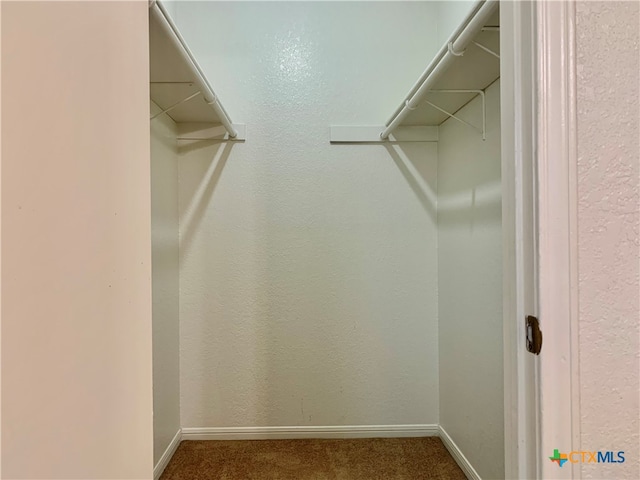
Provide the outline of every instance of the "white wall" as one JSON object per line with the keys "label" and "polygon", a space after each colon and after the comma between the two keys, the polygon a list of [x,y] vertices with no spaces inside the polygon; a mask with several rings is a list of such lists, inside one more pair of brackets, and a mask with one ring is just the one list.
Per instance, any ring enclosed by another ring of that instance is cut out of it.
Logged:
{"label": "white wall", "polygon": [[2,477],[8,479],[149,479],[152,474],[151,248],[150,243],[149,134],[147,2],[2,2],[2,413]]}
{"label": "white wall", "polygon": [[639,292],[638,235],[640,224],[638,211],[640,139],[639,111],[640,65],[638,54],[640,14],[638,2],[577,2],[578,180],[579,305],[581,432],[581,450],[624,450],[626,461],[622,464],[586,464],[581,467],[584,479],[614,478],[619,479],[640,478],[639,449],[640,414],[639,403]]}
{"label": "white wall", "polygon": [[177,12],[177,5],[179,0],[161,0],[161,3],[164,7],[169,16],[175,21],[176,16]]}
{"label": "white wall", "polygon": [[474,0],[446,0],[434,2],[437,6],[438,30],[438,42],[439,46],[444,45],[452,34],[459,26],[472,9],[477,2]]}
{"label": "white wall", "polygon": [[[504,478],[503,370],[502,297],[502,261],[500,118],[500,81],[491,85],[486,91],[487,114],[487,138],[485,142],[479,133],[452,119],[445,122],[439,129],[438,158],[438,214],[440,402],[440,424],[458,446],[482,478],[491,479]],[[460,117],[471,123],[481,125],[481,98],[477,97],[459,112]]]}
{"label": "white wall", "polygon": [[[154,465],[157,463],[180,427],[179,356],[179,259],[178,236],[178,157],[176,135],[176,125],[169,116],[163,115],[151,121],[151,206],[152,252],[153,332],[153,370],[154,438]],[[152,103],[152,115],[161,109]]]}
{"label": "white wall", "polygon": [[181,411],[183,427],[384,424],[436,424],[438,420],[436,211],[436,144],[414,144],[388,150],[382,145],[329,145],[328,125],[383,123],[437,50],[434,5],[422,2],[396,3],[213,3],[178,4],[177,20],[195,54],[235,121],[248,121],[245,145],[196,145],[183,149],[180,160],[181,264]]}

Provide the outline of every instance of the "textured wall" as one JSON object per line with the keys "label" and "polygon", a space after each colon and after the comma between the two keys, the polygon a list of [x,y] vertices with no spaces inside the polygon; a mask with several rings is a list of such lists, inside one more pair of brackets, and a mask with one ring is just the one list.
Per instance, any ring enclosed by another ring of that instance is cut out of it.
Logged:
{"label": "textured wall", "polygon": [[224,3],[179,3],[176,21],[235,121],[248,121],[247,143],[232,146],[198,144],[182,148],[180,163],[181,259],[181,407],[183,427],[297,425],[402,424],[438,423],[436,212],[436,144],[416,144],[390,148],[380,145],[329,145],[329,124],[383,124],[437,49],[434,6],[424,2],[394,3]]}
{"label": "textured wall", "polygon": [[[438,251],[440,411],[440,424],[460,448],[482,478],[491,479],[504,478],[503,365],[501,180],[500,129],[500,85],[497,81],[487,89],[487,140],[483,141],[481,135],[455,120],[449,119],[439,128],[438,157]],[[477,97],[459,112],[460,117],[474,124],[481,124],[481,99]]]}
{"label": "textured wall", "polygon": [[625,464],[587,464],[582,467],[583,478],[597,479],[608,478],[640,478],[638,433],[640,429],[639,418],[639,283],[638,279],[639,189],[638,185],[640,86],[639,40],[640,6],[637,2],[577,2],[578,133],[579,263],[581,414],[582,449],[626,451]]}
{"label": "textured wall", "polygon": [[[179,273],[178,218],[178,157],[176,135],[176,126],[169,116],[163,115],[151,121],[151,205],[153,326],[154,440],[154,465],[159,460],[180,427],[179,387]],[[161,109],[152,103],[152,115]]]}
{"label": "textured wall", "polygon": [[3,479],[149,479],[152,475],[151,263],[149,166],[148,9],[147,2],[2,2],[2,457]]}

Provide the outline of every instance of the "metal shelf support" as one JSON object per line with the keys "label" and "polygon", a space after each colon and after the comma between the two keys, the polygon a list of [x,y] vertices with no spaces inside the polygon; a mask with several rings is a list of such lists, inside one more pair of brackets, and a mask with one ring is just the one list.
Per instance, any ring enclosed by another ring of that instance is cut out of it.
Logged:
{"label": "metal shelf support", "polygon": [[472,43],[477,46],[477,47],[490,54],[499,59],[500,57],[500,55],[487,47],[475,41],[472,42]]}
{"label": "metal shelf support", "polygon": [[152,120],[162,115],[167,113],[180,105],[192,99],[201,94],[201,92],[199,91],[179,101],[154,115],[149,119]]}
{"label": "metal shelf support", "polygon": [[150,13],[164,30],[177,49],[182,58],[194,76],[193,81],[197,86],[204,99],[213,109],[231,138],[235,138],[238,134],[229,116],[222,105],[219,102],[205,76],[175,24],[161,2],[157,0],[151,0],[149,4]]}
{"label": "metal shelf support", "polygon": [[486,107],[485,94],[484,90],[430,90],[430,92],[437,93],[453,94],[470,93],[474,93],[481,96],[482,106],[482,127],[481,129],[455,115],[455,113],[451,113],[429,101],[425,101],[423,102],[438,110],[457,121],[470,127],[482,134],[483,141],[486,140]]}
{"label": "metal shelf support", "polygon": [[386,127],[380,134],[381,139],[386,139],[404,120],[414,107],[422,101],[426,93],[431,90],[435,83],[442,74],[454,61],[457,57],[463,54],[465,49],[485,25],[498,6],[498,2],[494,0],[480,0],[476,8],[470,15],[464,25],[459,28],[450,38],[446,45],[442,48],[431,63],[423,73],[417,83],[386,125]]}

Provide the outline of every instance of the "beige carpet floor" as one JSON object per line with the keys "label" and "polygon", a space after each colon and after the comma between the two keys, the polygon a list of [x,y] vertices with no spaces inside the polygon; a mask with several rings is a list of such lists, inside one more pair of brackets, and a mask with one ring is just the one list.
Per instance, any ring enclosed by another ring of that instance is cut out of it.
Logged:
{"label": "beige carpet floor", "polygon": [[437,437],[417,438],[351,439],[338,440],[324,439],[229,441],[182,441],[160,480],[212,480],[216,479],[231,480],[247,479],[266,480],[329,480],[416,480],[420,479],[465,480],[465,476]]}

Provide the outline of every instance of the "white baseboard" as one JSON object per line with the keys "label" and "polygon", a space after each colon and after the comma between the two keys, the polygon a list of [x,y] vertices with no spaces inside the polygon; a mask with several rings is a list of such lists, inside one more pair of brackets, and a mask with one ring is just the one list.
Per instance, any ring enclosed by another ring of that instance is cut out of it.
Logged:
{"label": "white baseboard", "polygon": [[443,428],[439,425],[439,435],[445,446],[449,452],[463,471],[469,480],[481,480],[481,478],[477,472],[452,439]]}
{"label": "white baseboard", "polygon": [[236,427],[182,428],[182,440],[246,440],[271,439],[320,438],[331,438],[335,439],[348,438],[415,437],[438,436],[438,425],[432,424],[420,424],[416,425],[404,425],[326,426],[290,426],[268,427]]}
{"label": "white baseboard", "polygon": [[182,439],[182,429],[178,429],[177,433],[175,435],[160,459],[154,469],[154,480],[158,480],[164,471],[169,462],[174,454]]}
{"label": "white baseboard", "polygon": [[416,425],[368,425],[346,426],[289,426],[267,427],[229,427],[185,428],[179,429],[154,469],[154,480],[159,479],[182,440],[248,440],[271,439],[322,438],[340,439],[345,438],[379,438],[439,436],[447,449],[468,478],[472,480],[482,480],[479,475],[459,448],[443,428],[435,424],[418,424]]}

